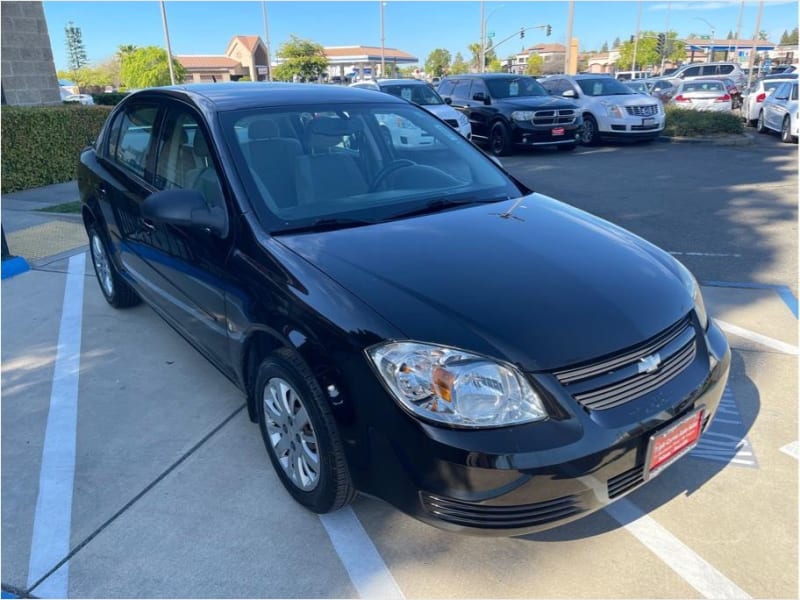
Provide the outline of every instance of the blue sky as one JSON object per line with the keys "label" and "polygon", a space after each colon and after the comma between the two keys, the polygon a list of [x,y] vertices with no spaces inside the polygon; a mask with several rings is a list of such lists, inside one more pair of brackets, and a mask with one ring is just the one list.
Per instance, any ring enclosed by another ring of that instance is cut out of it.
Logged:
{"label": "blue sky", "polygon": [[[164,38],[159,3],[154,1],[138,2],[102,2],[46,1],[44,7],[57,70],[67,66],[63,27],[71,20],[81,29],[89,61],[98,62],[112,55],[120,44],[164,45]],[[340,45],[380,45],[380,6],[378,1],[271,1],[267,2],[270,36],[273,52],[292,34],[329,46]],[[467,45],[480,39],[480,3],[455,1],[407,1],[391,0],[385,3],[385,45],[407,51],[424,61],[430,51],[439,47],[468,56]],[[261,2],[210,1],[204,2],[170,0],[166,5],[173,54],[223,54],[228,41],[235,34],[264,36]],[[523,27],[547,24],[552,25],[552,35],[548,39],[541,30],[529,31],[523,41],[516,36],[501,46],[497,54],[505,57],[535,43],[565,41],[568,6],[567,1],[532,1],[505,0],[486,2],[487,28],[499,41]],[[682,37],[690,33],[709,34],[713,24],[719,38],[724,38],[730,29],[735,32],[741,1],[642,1],[641,28],[660,31],[668,25]],[[599,49],[604,42],[612,43],[615,37],[625,39],[635,32],[638,2],[576,1],[573,32],[583,50]],[[796,0],[766,0],[761,27],[777,42],[782,32],[798,26],[798,6]],[[741,37],[749,38],[754,30],[758,3],[749,0],[744,3]]]}

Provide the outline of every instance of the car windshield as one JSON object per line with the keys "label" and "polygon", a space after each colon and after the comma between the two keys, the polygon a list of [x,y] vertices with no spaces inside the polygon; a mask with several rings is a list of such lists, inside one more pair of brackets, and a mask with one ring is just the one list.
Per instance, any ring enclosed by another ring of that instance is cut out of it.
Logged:
{"label": "car windshield", "polygon": [[492,98],[499,99],[518,97],[543,96],[548,96],[547,91],[533,77],[518,77],[516,78],[495,78],[486,79],[485,82]]}
{"label": "car windshield", "polygon": [[578,79],[577,82],[583,93],[590,96],[630,95],[632,92],[626,85],[610,77],[599,77],[590,79]]}
{"label": "car windshield", "polygon": [[777,80],[779,81],[764,81],[763,84],[765,92],[771,92],[784,83],[784,81]]}
{"label": "car windshield", "polygon": [[427,84],[384,84],[380,86],[381,91],[388,93],[419,105],[427,106],[432,105],[440,105],[444,103],[440,96]]}
{"label": "car windshield", "polygon": [[406,217],[417,213],[446,209],[457,205],[499,201],[518,197],[524,192],[496,165],[452,128],[417,106],[394,101],[390,103],[297,106],[240,110],[220,113],[220,123],[239,175],[258,215],[268,230],[274,233],[307,229],[347,227]]}

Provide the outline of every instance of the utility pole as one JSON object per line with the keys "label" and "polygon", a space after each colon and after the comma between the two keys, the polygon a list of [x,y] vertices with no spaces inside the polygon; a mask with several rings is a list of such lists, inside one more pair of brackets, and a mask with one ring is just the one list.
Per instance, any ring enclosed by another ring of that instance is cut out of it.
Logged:
{"label": "utility pole", "polygon": [[568,7],[568,16],[566,34],[566,45],[565,60],[564,73],[570,74],[572,38],[574,14],[574,0],[570,0]]}
{"label": "utility pole", "polygon": [[270,41],[268,25],[267,14],[266,2],[262,0],[262,12],[264,25],[265,39],[267,70],[267,81],[272,81],[271,64],[271,58]]}
{"label": "utility pole", "polygon": [[170,76],[171,85],[176,85],[170,41],[168,30],[166,13],[164,0],[160,1],[164,32],[165,36],[168,65]]}
{"label": "utility pole", "polygon": [[659,76],[663,75],[666,56],[666,52],[668,47],[669,35],[669,25],[671,10],[671,2],[669,2],[668,5],[665,36],[664,50],[661,57],[661,61],[659,75]]}
{"label": "utility pole", "polygon": [[485,57],[486,35],[485,8],[485,4],[484,0],[481,0],[480,5],[480,47],[479,58],[480,62],[479,69],[479,73],[485,73]]}
{"label": "utility pole", "polygon": [[633,59],[631,69],[632,71],[636,71],[636,65],[638,49],[638,44],[640,32],[640,25],[642,10],[642,2],[643,1],[639,0],[638,5],[637,19],[636,30],[636,35],[634,40],[634,44]]}
{"label": "utility pole", "polygon": [[754,65],[757,45],[758,45],[758,37],[760,30],[764,4],[764,0],[760,0],[758,10],[755,29],[752,38],[752,45],[750,53],[747,86],[749,89],[752,82]]}
{"label": "utility pole", "polygon": [[736,38],[734,49],[734,61],[738,63],[738,42],[741,36],[741,32],[742,20],[744,8],[744,0],[741,0],[739,12],[737,21]]}
{"label": "utility pole", "polygon": [[384,12],[385,2],[381,0],[380,3],[380,26],[381,48],[381,77],[386,77],[385,70],[385,48],[384,25]]}

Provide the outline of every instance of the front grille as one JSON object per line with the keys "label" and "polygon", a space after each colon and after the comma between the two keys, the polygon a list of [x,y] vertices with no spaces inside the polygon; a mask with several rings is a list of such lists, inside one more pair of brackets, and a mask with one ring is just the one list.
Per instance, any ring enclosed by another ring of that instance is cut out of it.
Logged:
{"label": "front grille", "polygon": [[627,106],[625,107],[628,114],[634,116],[645,117],[652,116],[658,114],[658,105],[639,105],[637,106]]}
{"label": "front grille", "polygon": [[503,506],[492,506],[472,503],[421,492],[420,496],[423,508],[438,519],[459,525],[478,528],[509,529],[535,526],[563,519],[584,511],[577,496],[571,495],[548,501],[525,505]]}
{"label": "front grille", "polygon": [[444,119],[445,123],[446,123],[452,127],[457,129],[459,126],[458,121],[454,119]]}
{"label": "front grille", "polygon": [[[555,376],[581,405],[590,410],[604,410],[616,407],[649,393],[673,379],[691,364],[697,352],[694,328],[689,314],[669,328],[644,343],[620,353],[589,364],[585,364],[555,372]],[[657,359],[649,372],[642,370],[647,359]]]}
{"label": "front grille", "polygon": [[549,110],[539,110],[534,112],[534,116],[532,121],[534,125],[542,126],[565,125],[569,125],[574,123],[576,119],[576,111],[572,109],[551,109]]}
{"label": "front grille", "polygon": [[644,481],[643,472],[644,474],[644,465],[639,465],[608,480],[607,486],[608,496],[612,499],[617,497],[632,489],[640,484]]}

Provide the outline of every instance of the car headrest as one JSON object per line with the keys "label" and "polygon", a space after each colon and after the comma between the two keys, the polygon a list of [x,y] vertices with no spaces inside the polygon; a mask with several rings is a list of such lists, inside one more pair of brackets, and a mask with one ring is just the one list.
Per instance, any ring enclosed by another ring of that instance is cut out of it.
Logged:
{"label": "car headrest", "polygon": [[264,119],[251,122],[248,128],[248,136],[250,140],[256,140],[279,137],[280,134],[278,126],[273,120]]}
{"label": "car headrest", "polygon": [[345,135],[350,135],[356,132],[358,128],[354,122],[349,119],[326,117],[318,117],[309,122],[308,127],[309,134],[316,136],[327,136],[340,138]]}

